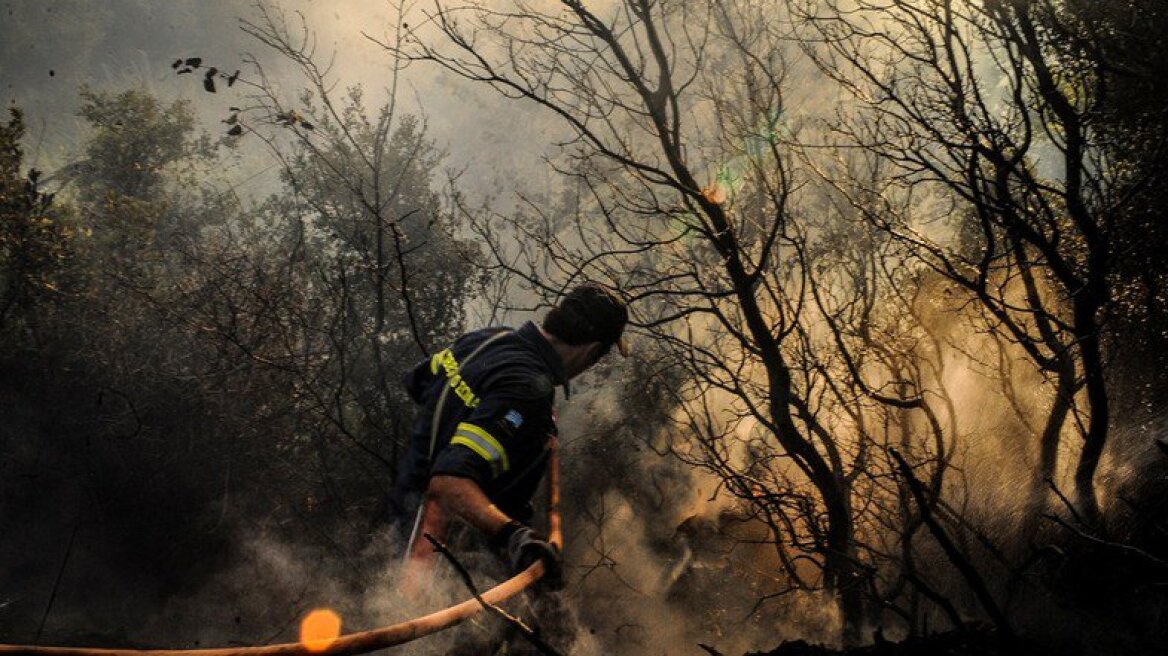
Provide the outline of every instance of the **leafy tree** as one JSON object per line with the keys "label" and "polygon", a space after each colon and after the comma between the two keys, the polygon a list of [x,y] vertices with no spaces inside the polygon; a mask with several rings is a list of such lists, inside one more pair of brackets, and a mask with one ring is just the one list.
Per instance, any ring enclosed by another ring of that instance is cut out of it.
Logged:
{"label": "leafy tree", "polygon": [[178,228],[177,223],[182,215],[183,186],[192,185],[191,168],[211,157],[214,147],[207,136],[196,137],[193,113],[186,101],[177,101],[166,107],[145,91],[132,89],[115,94],[87,89],[80,91],[83,102],[79,114],[92,131],[87,141],[83,158],[66,169],[64,177],[75,184],[82,219],[93,232],[93,254],[108,263],[107,272],[119,276],[146,273],[148,263],[158,261],[160,247]]}
{"label": "leafy tree", "polygon": [[1100,79],[1098,115],[1094,119],[1099,133],[1098,146],[1107,152],[1117,200],[1113,234],[1115,256],[1113,264],[1115,311],[1110,349],[1116,373],[1117,395],[1124,415],[1153,416],[1168,397],[1168,330],[1168,275],[1159,262],[1168,243],[1168,219],[1158,193],[1168,181],[1168,94],[1162,81],[1168,76],[1168,46],[1162,37],[1168,28],[1168,8],[1154,0],[1118,0],[1098,3],[1068,2],[1041,16],[1061,59],[1095,68]]}
{"label": "leafy tree", "polygon": [[54,195],[40,191],[40,172],[34,169],[22,175],[23,151],[20,143],[25,131],[22,111],[12,107],[10,121],[0,126],[0,286],[0,326],[5,326],[15,310],[26,311],[43,298],[58,296],[63,290],[65,271],[73,256],[77,234],[68,211],[54,204]]}
{"label": "leafy tree", "polygon": [[484,282],[477,268],[478,246],[457,236],[457,221],[436,189],[441,158],[420,117],[399,113],[394,96],[378,110],[367,109],[359,86],[337,95],[327,71],[316,64],[309,37],[295,38],[283,13],[259,6],[257,21],[245,23],[244,30],[299,70],[309,88],[291,99],[269,82],[257,62],[243,87],[250,89],[227,119],[232,126],[228,136],[261,141],[279,168],[284,189],[239,223],[210,230],[206,241],[190,245],[186,258],[205,275],[184,291],[176,317],[220,341],[221,347],[284,381],[290,411],[299,421],[281,442],[312,460],[327,507],[335,514],[370,520],[369,506],[392,479],[413,417],[413,405],[397,383],[406,368],[462,331],[466,307]]}
{"label": "leafy tree", "polygon": [[[4,530],[21,534],[47,503],[76,502],[81,532],[101,518],[101,543],[78,542],[76,558],[101,564],[86,571],[86,589],[130,586],[146,598],[192,591],[238,554],[232,550],[238,521],[279,533],[296,546],[331,555],[330,567],[347,571],[350,580],[368,580],[359,559],[393,476],[395,444],[405,440],[413,405],[398,388],[397,379],[424,351],[462,328],[464,304],[476,288],[475,247],[454,237],[455,226],[437,186],[440,158],[419,119],[366,111],[358,91],[344,98],[340,121],[315,116],[308,96],[299,110],[318,124],[311,141],[287,141],[288,125],[260,124],[277,147],[271,154],[283,170],[281,191],[251,209],[218,188],[211,170],[213,144],[196,133],[193,115],[184,103],[165,105],[140,90],[120,93],[85,92],[82,115],[93,128],[82,159],[60,174],[92,237],[81,249],[75,295],[55,297],[36,341],[7,342],[0,363],[0,393],[24,410],[4,431]],[[19,553],[17,569],[34,578],[50,570],[56,549]],[[12,612],[31,637],[40,611],[25,604]],[[65,545],[70,528],[63,515],[45,530]],[[50,477],[29,478],[41,458],[60,461]],[[56,596],[60,609],[82,602],[74,585]],[[94,621],[118,625],[122,620],[93,611]],[[33,585],[21,574],[4,586]]]}

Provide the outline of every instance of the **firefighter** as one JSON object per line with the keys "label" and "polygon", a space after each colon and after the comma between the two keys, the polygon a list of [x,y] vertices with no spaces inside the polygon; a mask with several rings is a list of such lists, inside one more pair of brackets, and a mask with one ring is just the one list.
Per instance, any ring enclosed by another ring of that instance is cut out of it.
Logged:
{"label": "firefighter", "polygon": [[489,328],[462,335],[450,347],[419,363],[403,380],[410,397],[421,406],[390,500],[398,524],[408,536],[402,592],[411,597],[426,583],[435,555],[423,532],[444,540],[451,518],[457,518],[476,529],[490,545],[506,556],[513,571],[521,571],[540,558],[549,572],[545,578],[554,585],[560,576],[559,551],[529,525],[533,514],[531,500],[547,466],[549,441],[557,433],[553,405],[556,387],[562,387],[565,398],[570,395],[569,381],[595,364],[613,348],[626,357],[629,350],[622,334],[628,315],[624,302],[600,284],[586,283],[572,289],[546,314],[540,326],[530,321],[517,329]]}

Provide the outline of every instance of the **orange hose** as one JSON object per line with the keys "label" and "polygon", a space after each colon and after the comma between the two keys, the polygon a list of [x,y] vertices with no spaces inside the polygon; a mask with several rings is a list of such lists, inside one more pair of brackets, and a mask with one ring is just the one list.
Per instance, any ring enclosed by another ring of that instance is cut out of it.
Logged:
{"label": "orange hose", "polygon": [[[0,644],[0,656],[347,656],[369,652],[406,643],[451,627],[482,611],[482,605],[474,598],[425,616],[390,626],[340,636],[326,648],[310,651],[300,642],[265,646],[199,649],[112,649]],[[543,562],[536,562],[524,571],[483,593],[482,597],[488,604],[498,604],[518,594],[540,579],[544,573]],[[558,457],[554,437],[550,445],[549,472],[549,541],[558,546],[563,546],[558,508],[559,490]]]}
{"label": "orange hose", "polygon": [[[477,600],[469,599],[454,606],[416,619],[382,628],[340,636],[325,650],[309,651],[301,642],[251,647],[194,649],[109,649],[0,644],[0,654],[38,656],[344,656],[364,653],[409,642],[453,626],[481,611],[482,607]],[[488,603],[497,604],[524,590],[543,575],[543,563],[537,562],[523,572],[484,593],[483,597]]]}
{"label": "orange hose", "polygon": [[563,544],[561,528],[561,519],[559,511],[560,496],[559,491],[559,463],[557,438],[553,436],[549,441],[548,494],[548,541],[558,548],[562,548]]}

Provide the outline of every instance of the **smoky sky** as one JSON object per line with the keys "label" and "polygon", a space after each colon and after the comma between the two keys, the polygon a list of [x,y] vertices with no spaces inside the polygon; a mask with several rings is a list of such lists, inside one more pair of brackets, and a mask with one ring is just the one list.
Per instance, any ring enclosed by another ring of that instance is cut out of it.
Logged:
{"label": "smoky sky", "polygon": [[[145,89],[166,103],[178,98],[190,100],[197,113],[199,128],[213,135],[224,130],[219,121],[237,98],[224,88],[214,95],[204,92],[193,76],[176,76],[170,65],[176,58],[197,56],[222,69],[244,68],[248,54],[261,62],[282,94],[293,100],[305,84],[288,63],[240,30],[240,22],[257,18],[256,3],[244,0],[113,0],[93,3],[86,0],[11,1],[0,3],[0,85],[4,105],[22,108],[29,126],[25,147],[28,164],[50,171],[70,162],[84,141],[84,129],[77,115],[80,88],[116,92],[129,88]],[[456,80],[433,67],[416,64],[403,71],[397,97],[407,112],[424,114],[430,135],[446,154],[446,166],[460,177],[462,191],[497,197],[517,187],[535,191],[550,185],[553,175],[543,161],[560,129],[552,118],[527,105],[500,97],[491,90]],[[393,65],[389,54],[367,37],[386,41],[392,33],[396,9],[389,3],[348,0],[334,2],[283,0],[266,5],[283,14],[298,28],[302,16],[316,41],[316,57],[322,62],[334,61],[332,80],[339,94],[352,85],[362,85],[371,112],[388,98]],[[239,148],[244,162],[238,176],[248,177],[268,164],[257,147],[245,143]],[[411,20],[421,20],[421,5],[408,14]]]}

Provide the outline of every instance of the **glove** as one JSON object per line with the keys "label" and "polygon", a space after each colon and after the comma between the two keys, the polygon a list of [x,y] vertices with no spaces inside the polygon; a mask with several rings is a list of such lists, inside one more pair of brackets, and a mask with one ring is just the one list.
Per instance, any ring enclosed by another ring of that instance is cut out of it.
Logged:
{"label": "glove", "polygon": [[563,588],[561,559],[559,549],[550,543],[546,539],[531,528],[513,520],[506,525],[492,540],[496,546],[505,550],[513,572],[518,573],[523,571],[539,559],[544,563],[545,571],[542,581],[554,590]]}

